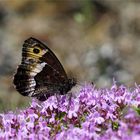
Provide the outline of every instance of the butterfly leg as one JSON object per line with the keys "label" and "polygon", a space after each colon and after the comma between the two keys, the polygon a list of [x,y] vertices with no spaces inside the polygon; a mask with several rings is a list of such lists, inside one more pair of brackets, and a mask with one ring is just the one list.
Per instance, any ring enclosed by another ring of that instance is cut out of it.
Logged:
{"label": "butterfly leg", "polygon": [[69,111],[71,106],[71,103],[72,99],[71,101],[72,97],[72,93],[70,93],[70,95],[68,97],[68,102],[67,111]]}
{"label": "butterfly leg", "polygon": [[57,101],[57,108],[60,108],[60,103],[59,105],[60,102],[59,97],[61,97],[57,94],[55,94]]}

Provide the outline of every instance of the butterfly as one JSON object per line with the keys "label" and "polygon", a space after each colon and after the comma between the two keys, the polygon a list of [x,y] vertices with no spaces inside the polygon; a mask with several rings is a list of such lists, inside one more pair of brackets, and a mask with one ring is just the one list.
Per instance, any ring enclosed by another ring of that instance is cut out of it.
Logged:
{"label": "butterfly", "polygon": [[13,83],[14,83],[16,89],[21,95],[26,96],[36,97],[39,101],[44,101],[49,97],[55,94],[62,95],[67,94],[72,88],[72,87],[76,85],[76,81],[74,78],[70,79],[67,75],[62,65],[56,56],[45,44],[38,40],[34,38],[30,37],[29,39],[25,40],[22,50],[22,57],[21,64],[18,66],[17,71],[14,77]]}

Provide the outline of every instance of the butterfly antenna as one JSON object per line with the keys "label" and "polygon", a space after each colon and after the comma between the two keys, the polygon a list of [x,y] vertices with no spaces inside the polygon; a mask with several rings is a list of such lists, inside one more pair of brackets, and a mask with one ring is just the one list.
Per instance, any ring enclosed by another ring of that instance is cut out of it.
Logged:
{"label": "butterfly antenna", "polygon": [[88,84],[95,85],[95,84],[96,83],[92,82],[88,81],[90,82],[86,81],[87,82],[75,81],[77,82],[76,85],[79,86],[83,86]]}

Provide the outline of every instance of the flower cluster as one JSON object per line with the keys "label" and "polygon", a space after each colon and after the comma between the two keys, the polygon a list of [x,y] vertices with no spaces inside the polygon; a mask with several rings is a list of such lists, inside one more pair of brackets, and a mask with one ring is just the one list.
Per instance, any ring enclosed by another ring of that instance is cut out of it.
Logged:
{"label": "flower cluster", "polygon": [[23,110],[19,110],[15,112],[8,112],[4,114],[0,114],[0,139],[26,139],[35,140],[33,139],[45,140],[49,139],[60,140],[64,139],[67,140],[94,140],[140,140],[140,88],[137,84],[134,88],[128,88],[123,85],[118,86],[115,82],[111,88],[97,89],[94,85],[90,84],[86,84],[80,87],[79,93],[75,93],[75,96],[71,96],[63,95],[58,97],[52,96],[44,102],[38,102],[37,100],[33,99],[29,107]]}

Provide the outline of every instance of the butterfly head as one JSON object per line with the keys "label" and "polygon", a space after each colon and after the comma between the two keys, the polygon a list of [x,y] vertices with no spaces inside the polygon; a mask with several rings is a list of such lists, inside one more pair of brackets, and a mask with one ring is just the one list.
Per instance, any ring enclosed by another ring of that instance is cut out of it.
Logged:
{"label": "butterfly head", "polygon": [[70,90],[73,86],[75,86],[77,82],[76,83],[76,79],[72,78],[73,79],[68,79],[68,82],[70,86]]}
{"label": "butterfly head", "polygon": [[60,89],[61,94],[65,94],[70,91],[71,91],[71,90],[76,84],[77,83],[75,79],[73,77],[72,79],[68,79],[64,84],[63,82],[63,85]]}

